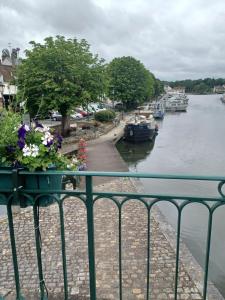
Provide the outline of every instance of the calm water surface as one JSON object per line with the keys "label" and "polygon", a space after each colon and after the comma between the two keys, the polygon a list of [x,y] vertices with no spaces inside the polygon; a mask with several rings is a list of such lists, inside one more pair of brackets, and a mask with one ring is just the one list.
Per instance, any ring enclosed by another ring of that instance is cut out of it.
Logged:
{"label": "calm water surface", "polygon": [[[139,172],[206,175],[221,175],[225,176],[225,105],[221,103],[219,95],[190,96],[189,98],[189,105],[186,113],[171,113],[166,115],[163,121],[159,123],[160,130],[154,145],[150,143],[145,143],[137,145],[130,144],[120,141],[117,146],[119,151],[129,166],[130,170]],[[187,245],[200,264],[204,266],[204,259],[206,240],[207,219],[208,215],[206,210],[202,205],[196,204],[192,204],[187,207],[183,213],[182,228],[182,237],[185,241]],[[210,270],[210,279],[214,281],[225,297],[225,207],[221,207],[215,214],[213,225]],[[144,179],[142,181],[145,191],[151,193],[156,193],[160,190],[161,193],[176,193],[198,195],[218,195],[216,185],[202,182],[185,182],[183,181],[178,184],[173,181],[158,181],[150,182]],[[171,224],[175,226],[177,218],[177,214],[175,210],[171,205],[164,202],[160,204],[160,208]]]}

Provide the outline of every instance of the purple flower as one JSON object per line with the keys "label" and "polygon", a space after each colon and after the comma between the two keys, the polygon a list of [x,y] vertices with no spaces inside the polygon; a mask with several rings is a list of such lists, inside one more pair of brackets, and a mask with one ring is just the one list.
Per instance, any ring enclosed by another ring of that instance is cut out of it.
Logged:
{"label": "purple flower", "polygon": [[23,124],[18,130],[18,135],[19,139],[23,139],[24,140],[26,136],[27,131],[29,131],[29,127],[27,125]]}
{"label": "purple flower", "polygon": [[78,169],[79,171],[83,171],[87,170],[87,165],[85,163],[81,164],[79,167],[78,165]]}
{"label": "purple flower", "polygon": [[62,146],[62,140],[63,142],[62,136],[58,133],[56,133],[55,136],[57,141],[56,145],[59,150]]}
{"label": "purple flower", "polygon": [[47,145],[45,146],[50,147],[53,143],[53,139],[49,140],[51,141],[47,141]]}
{"label": "purple flower", "polygon": [[25,145],[25,140],[22,138],[20,138],[17,143],[18,147],[21,149],[23,149]]}
{"label": "purple flower", "polygon": [[59,143],[62,143],[63,140],[61,135],[59,134],[57,134],[57,138]]}

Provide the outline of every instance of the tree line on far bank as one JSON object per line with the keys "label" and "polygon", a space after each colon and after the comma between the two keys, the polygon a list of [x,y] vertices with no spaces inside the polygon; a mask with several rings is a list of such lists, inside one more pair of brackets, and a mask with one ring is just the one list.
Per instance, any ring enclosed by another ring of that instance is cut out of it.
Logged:
{"label": "tree line on far bank", "polygon": [[65,135],[69,127],[69,117],[71,110],[78,106],[86,107],[91,102],[99,102],[108,97],[112,100],[122,102],[125,109],[133,108],[159,95],[163,90],[163,85],[141,62],[130,56],[126,57],[114,58],[108,65],[104,60],[91,52],[90,46],[86,40],[68,39],[62,36],[46,37],[43,43],[30,42],[32,48],[25,51],[26,57],[17,68],[16,73],[16,83],[18,87],[17,102],[21,102],[26,103],[26,107],[32,118],[37,114],[41,115],[52,110],[58,110],[62,115],[62,131]]}
{"label": "tree line on far bank", "polygon": [[176,87],[181,87],[179,86],[185,87],[186,94],[187,93],[204,94],[208,94],[213,92],[214,85],[215,86],[223,86],[221,85],[225,84],[225,79],[220,78],[218,79],[210,78],[207,78],[203,79],[191,80],[189,79],[180,81],[168,82],[164,82],[164,84],[168,84],[169,86],[173,88]]}

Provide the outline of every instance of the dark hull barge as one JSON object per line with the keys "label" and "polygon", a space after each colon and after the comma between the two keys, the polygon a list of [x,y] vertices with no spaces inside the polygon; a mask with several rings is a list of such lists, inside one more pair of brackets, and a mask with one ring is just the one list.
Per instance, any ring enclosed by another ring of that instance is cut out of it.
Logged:
{"label": "dark hull barge", "polygon": [[139,123],[137,124],[128,124],[125,126],[124,133],[124,138],[125,140],[130,142],[137,143],[147,141],[153,141],[158,133],[158,129],[156,125],[153,129],[149,123]]}

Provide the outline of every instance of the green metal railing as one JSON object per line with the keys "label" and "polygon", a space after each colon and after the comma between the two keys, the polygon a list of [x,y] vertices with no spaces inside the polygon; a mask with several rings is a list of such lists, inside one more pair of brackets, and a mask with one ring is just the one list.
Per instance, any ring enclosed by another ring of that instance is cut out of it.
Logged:
{"label": "green metal railing", "polygon": [[[122,207],[130,200],[137,200],[144,204],[147,211],[147,250],[146,299],[151,299],[150,276],[150,264],[151,260],[150,249],[151,234],[150,233],[150,219],[152,207],[157,203],[161,201],[168,201],[176,208],[178,213],[177,224],[176,247],[176,259],[174,293],[174,299],[177,300],[178,291],[180,250],[181,228],[181,222],[183,209],[189,204],[194,203],[202,204],[208,211],[208,223],[206,249],[204,273],[203,292],[203,299],[207,299],[207,290],[209,263],[213,215],[217,208],[225,204],[225,192],[223,192],[223,186],[225,183],[225,177],[217,176],[212,177],[208,176],[165,175],[155,174],[146,174],[123,172],[71,172],[67,171],[63,172],[58,171],[38,172],[32,173],[24,171],[19,172],[8,170],[0,170],[0,179],[9,174],[13,184],[11,188],[0,188],[0,204],[7,207],[7,212],[15,279],[16,299],[20,300],[24,299],[21,293],[19,267],[18,269],[17,251],[12,210],[13,203],[21,203],[22,199],[28,199],[27,205],[32,206],[33,210],[37,262],[39,275],[40,299],[48,299],[45,284],[43,272],[39,223],[39,207],[41,196],[51,195],[55,200],[59,208],[59,215],[61,235],[61,245],[64,285],[64,299],[69,299],[68,287],[66,245],[64,219],[64,200],[70,196],[74,196],[82,201],[85,205],[87,216],[87,222],[89,273],[90,299],[96,300],[96,279],[94,221],[94,205],[98,199],[111,199],[115,204],[118,209],[119,215],[118,229],[119,237],[118,249],[119,255],[119,300],[123,299],[122,244]],[[196,181],[217,182],[218,197],[179,195],[175,190],[173,195],[161,194],[160,191],[156,194],[135,193],[121,192],[97,192],[93,190],[93,177],[118,177],[154,179],[159,180]],[[80,176],[85,178],[85,186],[84,190],[47,189],[26,189],[21,183],[20,177],[33,175],[37,176],[41,175],[48,176],[69,176]]]}

